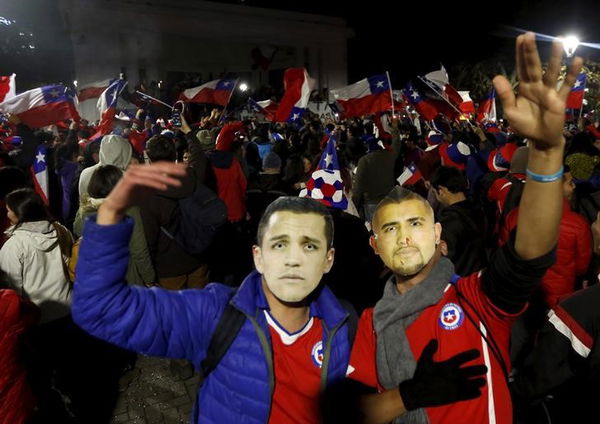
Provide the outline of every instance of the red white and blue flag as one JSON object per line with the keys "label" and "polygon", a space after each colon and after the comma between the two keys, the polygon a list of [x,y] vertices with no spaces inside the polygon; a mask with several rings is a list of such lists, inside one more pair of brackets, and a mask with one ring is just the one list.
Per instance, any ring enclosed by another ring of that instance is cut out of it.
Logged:
{"label": "red white and blue flag", "polygon": [[98,99],[102,94],[115,80],[113,79],[107,79],[98,81],[87,84],[83,86],[79,89],[78,98],[79,102],[83,102],[87,100],[94,99]]}
{"label": "red white and blue flag", "polygon": [[398,183],[403,186],[413,185],[422,179],[422,175],[420,171],[417,166],[413,163],[409,164],[411,165],[405,167],[401,175],[397,179]]}
{"label": "red white and blue flag", "polygon": [[310,94],[314,86],[314,81],[309,76],[305,68],[288,68],[284,74],[284,84],[285,92],[275,115],[274,122],[282,122],[295,123],[299,121],[307,107],[310,98]]}
{"label": "red white and blue flag", "polygon": [[460,104],[460,109],[462,113],[467,114],[473,113],[475,112],[474,103],[470,97],[470,95],[469,91],[459,91],[460,96],[461,96],[463,101],[461,105]]}
{"label": "red white and blue flag", "polygon": [[76,99],[75,93],[61,84],[32,89],[18,95],[1,103],[0,104],[0,113],[9,113],[15,115],[26,125],[32,128],[38,128],[53,124],[68,119],[79,120],[80,117],[75,105]]}
{"label": "red white and blue flag", "polygon": [[121,79],[117,79],[110,84],[102,94],[98,100],[97,105],[101,117],[97,132],[90,138],[93,139],[99,137],[99,136],[109,134],[112,130],[112,125],[115,118],[118,100],[119,96],[127,84],[127,81]]}
{"label": "red white and blue flag", "polygon": [[278,108],[279,104],[271,100],[256,101],[250,97],[248,99],[248,105],[252,110],[265,116],[268,120],[273,121],[276,112]]}
{"label": "red white and blue flag", "polygon": [[463,102],[463,98],[455,88],[450,84],[448,75],[443,65],[442,65],[440,70],[431,72],[424,76],[424,80],[433,86],[443,98],[453,105],[454,107],[459,108]]}
{"label": "red white and blue flag", "polygon": [[37,148],[36,156],[34,157],[34,161],[30,168],[35,191],[39,194],[45,204],[48,205],[48,180],[47,157],[47,148],[45,144],[40,144]]}
{"label": "red white and blue flag", "polygon": [[372,114],[385,111],[392,109],[392,94],[390,82],[387,74],[379,74],[361,80],[353,84],[337,89],[331,91],[344,117],[354,117]]}
{"label": "red white and blue flag", "polygon": [[0,76],[0,103],[15,97],[16,93],[16,86],[15,79],[16,75],[14,73],[9,76]]}
{"label": "red white and blue flag", "polygon": [[495,94],[495,90],[493,87],[488,97],[481,102],[477,111],[476,121],[480,123],[486,121],[496,121],[496,115]]}
{"label": "red white and blue flag", "polygon": [[586,82],[586,76],[584,73],[580,73],[577,77],[573,87],[570,92],[566,102],[566,108],[575,109],[581,109],[583,104]]}
{"label": "red white and blue flag", "polygon": [[229,102],[229,100],[238,80],[234,78],[227,78],[210,81],[199,86],[187,89],[182,92],[178,100],[193,103],[206,103],[219,105],[225,107]]}
{"label": "red white and blue flag", "polygon": [[428,100],[424,99],[419,93],[413,86],[411,82],[409,82],[403,93],[409,104],[413,106],[419,115],[421,115],[424,119],[428,121],[433,120],[437,116],[439,112],[437,108]]}

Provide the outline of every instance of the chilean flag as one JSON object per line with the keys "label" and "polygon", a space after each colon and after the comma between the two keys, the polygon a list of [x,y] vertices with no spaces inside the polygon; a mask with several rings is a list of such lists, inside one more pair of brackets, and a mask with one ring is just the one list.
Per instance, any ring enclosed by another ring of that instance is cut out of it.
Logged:
{"label": "chilean flag", "polygon": [[463,102],[463,98],[459,93],[454,87],[450,85],[448,75],[443,65],[442,65],[440,70],[431,72],[425,75],[424,79],[435,86],[439,90],[441,91],[443,97],[456,107],[459,108]]}
{"label": "chilean flag", "polygon": [[31,172],[35,190],[41,197],[45,205],[48,205],[48,181],[47,158],[47,148],[45,144],[40,144],[37,148],[37,152],[33,163],[30,168],[30,172]]}
{"label": "chilean flag", "polygon": [[101,115],[101,119],[96,133],[90,138],[93,139],[103,135],[108,134],[112,131],[112,124],[115,118],[117,103],[119,96],[127,84],[127,80],[119,79],[118,80],[114,80],[102,94],[98,100],[97,107]]}
{"label": "chilean flag", "polygon": [[263,114],[268,120],[273,121],[274,118],[279,105],[279,104],[271,100],[256,101],[250,97],[248,99],[248,106],[255,112]]}
{"label": "chilean flag", "polygon": [[354,117],[386,111],[392,109],[392,93],[390,83],[386,74],[380,74],[363,79],[351,85],[331,91],[342,112],[345,117]]}
{"label": "chilean flag", "polygon": [[96,99],[100,97],[103,92],[116,80],[112,79],[106,79],[99,81],[93,82],[84,86],[79,90],[78,97],[79,102],[81,102],[92,99]]}
{"label": "chilean flag", "polygon": [[401,175],[397,178],[397,182],[402,186],[413,185],[419,181],[422,177],[421,173],[418,168],[413,162],[409,166],[405,167]]}
{"label": "chilean flag", "polygon": [[13,114],[19,117],[22,123],[32,128],[38,128],[53,124],[66,119],[80,120],[80,117],[75,105],[76,98],[75,93],[60,84],[33,89],[25,92],[5,101],[0,104],[0,112]]}
{"label": "chilean flag", "polygon": [[412,85],[410,81],[404,91],[404,95],[407,100],[424,119],[428,121],[433,120],[439,113],[438,109],[427,100],[423,99],[416,89]]}
{"label": "chilean flag", "polygon": [[15,80],[16,74],[13,73],[11,76],[0,76],[0,103],[15,97],[16,93],[16,85]]}
{"label": "chilean flag", "polygon": [[284,74],[284,84],[285,92],[275,115],[274,122],[297,122],[302,116],[308,104],[310,98],[310,94],[314,85],[314,81],[309,76],[305,68],[288,68]]}
{"label": "chilean flag", "polygon": [[586,81],[586,76],[584,73],[580,73],[577,77],[573,87],[570,92],[566,102],[566,108],[576,109],[580,109],[582,108],[585,89]]}
{"label": "chilean flag", "polygon": [[475,111],[474,104],[471,98],[470,97],[469,91],[459,91],[460,96],[461,96],[463,101],[461,105],[460,104],[460,109],[462,113],[467,114],[474,113]]}
{"label": "chilean flag", "polygon": [[237,84],[237,79],[228,78],[228,79],[213,80],[202,85],[184,90],[179,97],[179,100],[186,102],[197,103],[206,103],[219,105],[225,107],[229,102],[229,100],[234,89]]}
{"label": "chilean flag", "polygon": [[480,123],[484,121],[496,121],[495,91],[493,87],[492,90],[487,98],[482,101],[478,108],[477,113],[476,121]]}

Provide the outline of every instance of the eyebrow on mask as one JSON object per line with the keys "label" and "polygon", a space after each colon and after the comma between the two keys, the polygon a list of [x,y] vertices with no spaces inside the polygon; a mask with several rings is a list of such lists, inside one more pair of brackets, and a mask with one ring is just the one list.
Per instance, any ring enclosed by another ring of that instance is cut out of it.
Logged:
{"label": "eyebrow on mask", "polygon": [[423,222],[427,220],[424,217],[420,216],[417,217],[412,217],[407,219],[407,220],[409,223],[418,222]]}
{"label": "eyebrow on mask", "polygon": [[322,242],[318,239],[313,238],[308,236],[304,236],[303,238],[303,242],[310,242],[316,245],[320,245],[321,243]]}

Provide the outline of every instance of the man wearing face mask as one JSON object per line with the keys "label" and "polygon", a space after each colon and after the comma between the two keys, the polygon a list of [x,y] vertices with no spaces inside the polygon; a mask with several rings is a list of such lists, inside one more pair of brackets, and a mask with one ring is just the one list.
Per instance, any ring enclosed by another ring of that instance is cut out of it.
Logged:
{"label": "man wearing face mask", "polygon": [[[95,336],[128,349],[150,355],[187,359],[197,367],[204,368],[204,360],[215,352],[211,347],[215,332],[221,328],[221,319],[231,306],[243,315],[243,321],[227,350],[204,380],[198,395],[191,423],[320,423],[321,395],[326,387],[340,381],[353,369],[349,365],[352,335],[350,313],[338,301],[326,286],[319,284],[324,273],[329,271],[334,260],[332,218],[322,204],[311,199],[286,197],[279,198],[267,208],[259,224],[256,244],[252,250],[256,270],[249,274],[238,290],[218,283],[208,285],[202,290],[170,291],[158,288],[151,289],[126,285],[124,280],[128,257],[127,248],[132,229],[132,220],[124,215],[125,210],[151,189],[163,191],[169,186],[179,186],[186,171],[184,165],[158,162],[150,165],[132,165],[99,209],[98,214],[87,221],[79,254],[77,277],[73,296],[72,315],[77,324]],[[451,387],[480,386],[482,382],[466,382],[467,377],[475,377],[487,372],[484,366],[458,368],[473,357],[463,354],[449,363],[435,363],[428,359],[425,365],[427,373],[414,379],[420,387],[427,387],[445,377],[431,372],[432,368],[454,373],[446,377]]]}
{"label": "man wearing face mask", "polygon": [[[565,102],[582,64],[581,58],[574,58],[563,86],[557,90],[556,83],[561,64],[562,46],[554,42],[547,70],[543,73],[533,33],[518,36],[516,45],[519,92],[516,96],[509,82],[503,75],[494,78],[494,85],[513,130],[530,140],[526,182],[521,199],[517,229],[508,242],[493,255],[487,268],[465,277],[458,277],[450,260],[442,256],[440,244],[443,227],[435,222],[432,207],[421,197],[398,186],[379,203],[373,217],[371,245],[393,274],[385,286],[383,296],[373,309],[363,312],[351,358],[351,365],[360,364],[350,377],[385,393],[398,388],[399,396],[380,397],[365,401],[364,408],[373,421],[416,424],[463,423],[512,423],[512,407],[507,382],[510,371],[509,350],[511,326],[526,307],[529,298],[554,260],[563,203],[562,195],[564,138],[563,133]],[[443,361],[463,349],[473,348],[480,352],[488,371],[480,396],[467,401],[459,393],[454,404],[427,408],[439,394],[449,391],[442,385],[416,388],[414,376],[419,374],[419,354],[432,348],[427,344],[432,337],[439,341],[433,359]],[[375,365],[368,367],[368,358],[375,358]],[[399,417],[404,408],[410,412]]]}

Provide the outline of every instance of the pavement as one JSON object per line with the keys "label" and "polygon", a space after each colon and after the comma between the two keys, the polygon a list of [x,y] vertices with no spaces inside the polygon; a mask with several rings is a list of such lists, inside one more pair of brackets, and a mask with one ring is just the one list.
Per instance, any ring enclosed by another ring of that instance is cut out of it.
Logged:
{"label": "pavement", "polygon": [[196,373],[190,378],[174,376],[169,367],[171,360],[138,355],[135,368],[123,376],[120,381],[120,392],[111,423],[118,424],[168,424],[189,423],[192,409],[200,382],[200,378]]}

